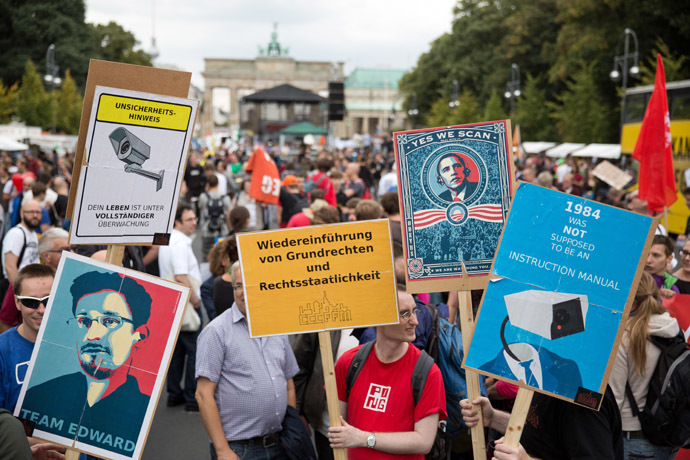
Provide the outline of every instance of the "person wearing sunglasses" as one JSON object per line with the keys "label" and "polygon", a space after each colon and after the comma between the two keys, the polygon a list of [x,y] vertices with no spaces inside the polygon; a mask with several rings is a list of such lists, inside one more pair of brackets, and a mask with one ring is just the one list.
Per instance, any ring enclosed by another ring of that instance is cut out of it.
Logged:
{"label": "person wearing sunglasses", "polygon": [[[71,252],[72,250],[68,243],[68,232],[60,228],[51,228],[42,234],[42,236],[38,243],[38,250],[42,263],[56,270],[58,266],[62,252],[66,251]],[[22,322],[21,313],[16,309],[13,287],[10,285],[0,308],[0,333]]]}
{"label": "person wearing sunglasses", "polygon": [[[20,416],[24,417],[33,413],[65,421],[59,426],[41,427],[41,429],[63,437],[71,438],[124,455],[131,456],[137,443],[150,397],[140,391],[138,379],[130,373],[137,345],[150,335],[147,325],[151,312],[152,297],[136,279],[111,272],[90,271],[76,277],[69,288],[72,296],[71,317],[67,321],[68,329],[72,336],[69,343],[76,344],[76,359],[81,371],[60,376],[27,389]],[[145,366],[144,361],[140,361],[139,366]]]}
{"label": "person wearing sunglasses", "polygon": [[28,368],[34,346],[48,301],[55,273],[51,267],[40,264],[31,264],[22,268],[18,273],[15,279],[14,292],[15,307],[21,314],[23,322],[0,335],[0,409],[6,409],[13,412]]}

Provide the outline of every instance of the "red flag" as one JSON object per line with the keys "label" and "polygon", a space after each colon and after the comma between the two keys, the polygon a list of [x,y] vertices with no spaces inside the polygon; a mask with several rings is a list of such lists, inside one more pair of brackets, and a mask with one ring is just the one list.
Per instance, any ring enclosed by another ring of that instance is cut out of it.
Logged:
{"label": "red flag", "polygon": [[632,156],[640,162],[639,175],[639,199],[647,201],[649,210],[660,211],[669,206],[677,200],[677,194],[675,182],[671,144],[670,121],[667,100],[664,69],[660,54],[657,54],[657,64],[655,86],[645,113],[640,132]]}
{"label": "red flag", "polygon": [[676,318],[681,329],[684,333],[687,340],[690,335],[690,294],[676,294],[669,299],[665,298],[662,299],[663,306],[668,310],[671,315]]}
{"label": "red flag", "polygon": [[251,173],[251,186],[249,195],[257,201],[263,203],[274,204],[278,205],[281,185],[280,176],[276,165],[273,160],[263,148],[257,146],[254,151],[247,164],[246,171]]}

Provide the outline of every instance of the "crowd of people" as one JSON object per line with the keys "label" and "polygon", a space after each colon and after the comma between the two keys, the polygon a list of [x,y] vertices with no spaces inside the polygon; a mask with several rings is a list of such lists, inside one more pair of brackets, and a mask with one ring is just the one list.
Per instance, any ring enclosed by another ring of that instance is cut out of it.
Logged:
{"label": "crowd of people", "polygon": [[[405,266],[394,154],[390,148],[309,152],[307,148],[285,157],[269,145],[264,147],[279,169],[281,184],[278,205],[257,202],[250,194],[252,174],[245,169],[253,150],[248,145],[231,151],[202,149],[190,153],[169,246],[127,246],[123,265],[191,287],[189,305],[199,321],[186,323],[178,337],[167,375],[167,405],[199,413],[210,439],[211,459],[294,459],[281,445],[281,424],[288,405],[296,408],[315,443],[318,460],[333,459],[332,448],[348,448],[349,459],[421,458],[433,447],[439,422],[447,417],[443,379],[437,366],[433,363],[421,396],[412,398],[410,378],[431,334],[432,320],[427,304],[433,304],[453,323],[459,310],[457,292],[408,295],[405,289]],[[237,233],[375,219],[388,218],[391,224],[400,324],[363,329],[331,331],[332,350],[342,419],[340,426],[330,426],[321,366],[322,358],[316,334],[250,339],[236,238]],[[519,447],[509,447],[494,433],[491,454],[496,459],[629,459],[639,452],[652,452],[648,458],[672,459],[677,450],[652,445],[644,436],[624,389],[629,381],[637,407],[644,407],[647,387],[660,350],[647,339],[651,336],[671,337],[679,333],[678,323],[663,308],[660,298],[690,293],[690,240],[685,235],[671,235],[660,225],[648,256],[625,331],[601,410],[595,411],[542,395],[535,396]],[[70,221],[66,211],[73,164],[69,157],[30,152],[3,156],[0,177],[3,182],[4,233],[2,252],[0,335],[0,409],[14,410],[62,251],[72,251],[103,260],[105,246],[69,246],[67,232]],[[541,154],[517,161],[517,179],[648,215],[647,206],[634,192],[625,193],[593,177],[591,160],[568,157],[556,162]],[[490,395],[471,402],[482,409],[485,428],[504,433],[517,386],[486,380]],[[464,433],[452,441],[452,459],[473,458],[468,434]],[[354,384],[347,376],[362,344],[374,343]],[[59,458],[58,448],[29,439],[36,458],[50,451]],[[467,401],[462,402],[467,426],[477,424],[477,410]],[[202,241],[197,249],[193,243],[196,236]]]}

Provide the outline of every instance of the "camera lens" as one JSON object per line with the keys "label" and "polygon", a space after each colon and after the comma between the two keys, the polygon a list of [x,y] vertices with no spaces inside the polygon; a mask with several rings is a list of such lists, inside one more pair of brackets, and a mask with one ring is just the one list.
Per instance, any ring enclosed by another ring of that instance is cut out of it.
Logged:
{"label": "camera lens", "polygon": [[130,142],[128,141],[126,141],[121,144],[120,151],[121,154],[124,155],[128,153],[130,149]]}
{"label": "camera lens", "polygon": [[568,323],[570,319],[570,315],[567,310],[563,309],[559,309],[554,312],[554,322],[557,324],[564,324]]}

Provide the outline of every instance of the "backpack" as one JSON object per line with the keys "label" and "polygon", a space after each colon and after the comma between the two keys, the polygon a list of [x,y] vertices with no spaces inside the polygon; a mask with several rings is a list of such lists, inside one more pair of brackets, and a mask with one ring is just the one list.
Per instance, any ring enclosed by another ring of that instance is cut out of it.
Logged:
{"label": "backpack", "polygon": [[310,176],[305,180],[304,187],[304,192],[308,194],[314,190],[318,189],[321,184],[325,179],[327,177],[326,173],[322,173],[321,177],[315,181],[313,179],[315,175]]}
{"label": "backpack", "polygon": [[[423,349],[418,357],[413,371],[411,381],[413,399],[415,406],[419,401],[424,389],[425,384],[428,374],[432,367],[434,361]],[[364,343],[355,354],[348,370],[346,377],[346,394],[349,398],[350,393],[355,381],[360,373],[362,368],[374,346],[375,341]]]}
{"label": "backpack", "polygon": [[686,448],[690,446],[690,345],[686,342],[682,330],[677,336],[670,338],[665,338],[653,336],[649,338],[661,351],[661,355],[652,375],[647,392],[647,398],[644,409],[640,411],[634,398],[630,385],[626,381],[626,396],[628,397],[633,415],[639,418],[644,436],[654,445]]}
{"label": "backpack", "polygon": [[[445,427],[439,427],[434,448],[442,441],[438,438],[444,438],[448,448],[450,447],[450,440],[467,428],[463,420],[459,403],[463,399],[468,398],[467,391],[466,375],[462,365],[464,354],[461,330],[443,317],[437,307],[425,306],[431,310],[433,327],[427,342],[426,349],[434,359],[442,374],[446,395],[446,408],[448,417],[445,421]],[[480,392],[484,397],[488,394],[484,383],[484,379],[480,374]]]}
{"label": "backpack", "polygon": [[[466,426],[462,418],[459,401],[467,398],[467,388],[465,376],[465,371],[461,366],[464,355],[462,345],[462,337],[460,329],[448,322],[437,308],[429,305],[424,305],[432,314],[433,326],[425,348],[420,355],[414,369],[411,380],[414,401],[416,406],[422,393],[431,364],[435,361],[441,371],[446,394],[446,411],[449,417],[444,421],[439,422],[436,438],[430,452],[425,456],[425,460],[436,460],[449,458],[452,438],[459,434]],[[365,344],[357,351],[348,370],[346,381],[346,393],[349,397],[350,390],[375,342],[373,341]],[[486,396],[487,392],[482,375],[480,377],[480,384],[481,394]],[[429,365],[420,363],[426,360],[430,361]]]}
{"label": "backpack", "polygon": [[208,217],[207,227],[209,231],[216,233],[221,231],[223,224],[224,212],[223,197],[213,198],[210,195],[206,194],[208,201],[206,208]]}

